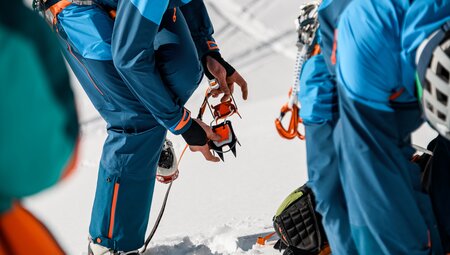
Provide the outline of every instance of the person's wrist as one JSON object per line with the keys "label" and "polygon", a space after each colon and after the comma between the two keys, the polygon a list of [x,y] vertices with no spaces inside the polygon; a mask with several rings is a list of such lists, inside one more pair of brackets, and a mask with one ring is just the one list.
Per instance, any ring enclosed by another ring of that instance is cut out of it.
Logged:
{"label": "person's wrist", "polygon": [[222,66],[223,66],[226,71],[226,73],[227,77],[228,77],[234,74],[236,70],[226,61],[222,58],[220,52],[216,51],[211,51],[207,53],[202,57],[202,64],[207,78],[211,80],[215,78],[209,71],[207,67],[208,60],[208,56],[209,57],[215,60]]}
{"label": "person's wrist", "polygon": [[205,130],[199,125],[197,121],[193,120],[190,126],[185,132],[181,134],[186,143],[191,146],[202,146],[207,144],[208,140]]}

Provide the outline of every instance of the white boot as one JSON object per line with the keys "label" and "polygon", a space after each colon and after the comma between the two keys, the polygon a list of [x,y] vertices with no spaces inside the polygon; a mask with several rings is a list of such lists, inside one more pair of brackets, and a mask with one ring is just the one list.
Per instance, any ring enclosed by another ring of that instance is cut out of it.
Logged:
{"label": "white boot", "polygon": [[179,171],[178,170],[177,158],[176,157],[172,142],[170,140],[166,139],[164,143],[163,148],[161,152],[158,164],[157,173],[157,177],[156,175],[157,180],[163,183],[169,183],[176,179],[177,179]]}
{"label": "white boot", "polygon": [[93,242],[89,242],[88,251],[88,255],[138,255],[140,254],[138,250],[126,252],[116,252],[111,249],[108,248],[94,243]]}
{"label": "white boot", "polygon": [[88,248],[88,255],[114,255],[113,251],[106,247],[96,244],[92,242],[90,242]]}

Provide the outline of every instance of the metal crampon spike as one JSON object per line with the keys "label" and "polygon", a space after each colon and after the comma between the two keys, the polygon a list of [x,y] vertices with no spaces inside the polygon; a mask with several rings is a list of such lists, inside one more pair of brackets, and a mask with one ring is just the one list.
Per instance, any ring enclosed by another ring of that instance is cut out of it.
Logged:
{"label": "metal crampon spike", "polygon": [[236,157],[236,148],[234,145],[234,147],[230,149],[234,156]]}
{"label": "metal crampon spike", "polygon": [[224,159],[223,152],[216,151],[217,154],[224,163]]}

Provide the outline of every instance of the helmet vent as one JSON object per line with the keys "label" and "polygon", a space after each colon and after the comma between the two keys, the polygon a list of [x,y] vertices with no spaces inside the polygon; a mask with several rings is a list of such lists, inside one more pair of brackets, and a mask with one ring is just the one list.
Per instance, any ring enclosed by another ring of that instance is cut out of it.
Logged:
{"label": "helmet vent", "polygon": [[448,98],[448,96],[444,94],[437,89],[436,88],[436,92],[437,100],[444,105],[447,106]]}
{"label": "helmet vent", "polygon": [[446,115],[441,112],[442,111],[437,111],[437,114],[438,118],[445,122],[446,120]]}
{"label": "helmet vent", "polygon": [[431,93],[431,88],[430,83],[428,79],[425,79],[423,83],[423,85],[424,89],[430,93],[431,95],[432,91]]}
{"label": "helmet vent", "polygon": [[449,83],[450,79],[450,72],[438,62],[437,65],[437,69],[436,74],[447,83]]}
{"label": "helmet vent", "polygon": [[432,112],[434,112],[434,108],[432,104],[431,103],[427,101],[426,104],[427,108]]}

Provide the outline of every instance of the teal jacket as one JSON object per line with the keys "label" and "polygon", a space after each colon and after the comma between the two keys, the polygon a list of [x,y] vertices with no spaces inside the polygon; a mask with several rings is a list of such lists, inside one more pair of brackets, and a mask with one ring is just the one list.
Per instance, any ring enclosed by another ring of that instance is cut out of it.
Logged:
{"label": "teal jacket", "polygon": [[0,1],[0,88],[2,92],[0,103],[0,212],[7,210],[13,201],[38,192],[56,183],[60,178],[74,149],[78,132],[78,126],[73,95],[70,87],[68,74],[57,43],[50,30],[43,20],[19,1]]}

